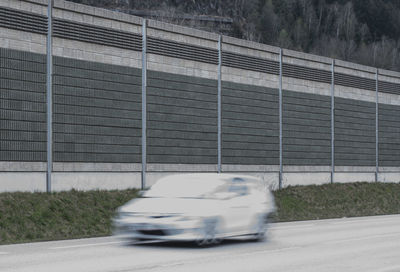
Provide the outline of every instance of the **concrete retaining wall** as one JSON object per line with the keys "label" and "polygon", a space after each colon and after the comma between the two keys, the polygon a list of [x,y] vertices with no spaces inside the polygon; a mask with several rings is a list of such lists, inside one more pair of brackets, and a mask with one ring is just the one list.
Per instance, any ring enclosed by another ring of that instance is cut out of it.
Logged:
{"label": "concrete retaining wall", "polygon": [[[155,21],[145,21],[138,17],[63,1],[55,0],[53,10],[52,26],[53,92],[53,167],[52,172],[53,190],[83,189],[118,189],[141,186],[143,169],[146,174],[146,185],[152,185],[157,178],[171,173],[190,172],[234,172],[260,176],[271,188],[278,189],[281,169],[281,186],[367,181],[400,182],[400,73],[288,50]],[[0,27],[0,130],[0,191],[46,191],[46,116],[47,0],[0,0],[0,14],[5,22]],[[146,102],[142,100],[143,69],[147,69]],[[143,117],[146,121],[146,150],[142,147]],[[280,138],[280,104],[282,111],[282,133]],[[335,149],[332,162],[332,143]],[[143,157],[147,165],[142,169]],[[281,89],[282,101],[278,98]]]}

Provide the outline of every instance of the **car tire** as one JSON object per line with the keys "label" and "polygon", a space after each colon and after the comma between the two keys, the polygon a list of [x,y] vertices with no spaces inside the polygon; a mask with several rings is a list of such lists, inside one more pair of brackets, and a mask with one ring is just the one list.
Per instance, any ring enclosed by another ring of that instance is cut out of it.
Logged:
{"label": "car tire", "polygon": [[199,237],[196,241],[196,245],[203,247],[215,245],[219,244],[221,241],[221,237],[220,239],[219,232],[220,224],[221,220],[217,218],[206,218],[208,219],[204,219],[201,225]]}
{"label": "car tire", "polygon": [[266,237],[267,228],[268,218],[267,220],[267,215],[263,214],[261,215],[257,215],[255,219],[255,224],[253,227],[254,232],[252,235],[252,240],[257,241],[265,241]]}

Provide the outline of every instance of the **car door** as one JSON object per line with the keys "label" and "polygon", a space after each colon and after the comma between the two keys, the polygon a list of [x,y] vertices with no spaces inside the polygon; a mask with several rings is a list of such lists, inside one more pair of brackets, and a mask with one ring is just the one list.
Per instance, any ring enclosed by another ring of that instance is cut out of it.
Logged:
{"label": "car door", "polygon": [[229,192],[232,193],[232,197],[227,200],[227,216],[226,220],[227,226],[230,232],[238,232],[242,231],[246,229],[249,223],[249,215],[250,211],[249,198],[250,197],[249,192],[249,187],[245,184],[232,184],[229,188]]}

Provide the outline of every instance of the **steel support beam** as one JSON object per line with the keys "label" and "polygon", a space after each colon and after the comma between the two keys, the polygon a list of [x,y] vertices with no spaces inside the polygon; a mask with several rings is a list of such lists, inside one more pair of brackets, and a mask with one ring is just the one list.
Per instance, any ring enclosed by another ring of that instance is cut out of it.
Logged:
{"label": "steel support beam", "polygon": [[282,66],[283,52],[282,48],[280,48],[279,59],[279,189],[282,189],[283,169],[283,157],[282,130],[282,113],[283,115],[282,106],[283,103],[282,98],[282,71],[283,73]]}
{"label": "steel support beam", "polygon": [[142,147],[142,161],[141,182],[141,188],[142,190],[146,188],[146,181],[147,159],[147,20],[143,18],[142,31],[142,137],[141,141]]}
{"label": "steel support beam", "polygon": [[378,178],[379,172],[379,111],[378,113],[379,107],[379,71],[377,68],[375,76],[376,84],[376,128],[376,163],[375,178],[375,182],[378,182],[379,180],[379,176]]}
{"label": "steel support beam", "polygon": [[334,77],[335,69],[335,61],[336,60],[332,59],[331,68],[331,183],[334,183],[335,161],[335,75]]}
{"label": "steel support beam", "polygon": [[52,178],[53,158],[52,154],[53,152],[53,148],[52,143],[53,139],[52,130],[52,78],[53,72],[52,49],[52,18],[53,0],[48,0],[48,8],[47,12],[48,18],[47,43],[47,76],[46,80],[47,88],[46,92],[47,116],[47,162],[46,185],[46,191],[51,193],[52,185]]}
{"label": "steel support beam", "polygon": [[218,53],[219,51],[218,58],[218,92],[217,103],[218,113],[217,111],[218,117],[217,123],[218,128],[217,132],[218,134],[217,138],[218,137],[217,141],[218,149],[217,154],[218,152],[218,173],[222,173],[222,81],[221,83],[222,77],[222,70],[221,72],[222,64],[222,37],[220,34],[218,42]]}

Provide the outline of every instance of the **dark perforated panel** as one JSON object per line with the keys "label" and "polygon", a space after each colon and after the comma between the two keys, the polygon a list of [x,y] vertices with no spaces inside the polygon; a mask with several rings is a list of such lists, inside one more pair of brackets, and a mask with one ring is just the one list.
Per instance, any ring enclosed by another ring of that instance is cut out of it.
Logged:
{"label": "dark perforated panel", "polygon": [[377,90],[376,89],[376,82],[374,79],[364,78],[346,74],[339,73],[335,73],[335,84],[344,86],[349,87],[351,87],[359,89],[363,89],[373,91]]}
{"label": "dark perforated panel", "polygon": [[147,37],[147,52],[149,53],[179,58],[196,61],[208,63],[218,65],[218,50],[189,44],[172,41],[165,40],[152,37]]}
{"label": "dark perforated panel", "polygon": [[141,71],[133,68],[55,57],[54,62],[54,95],[53,99],[54,107],[53,127],[54,137],[54,160],[60,162],[125,162],[136,163],[141,161]]}
{"label": "dark perforated panel", "polygon": [[228,52],[222,52],[222,65],[229,67],[236,68],[272,74],[279,75],[279,62],[264,59],[255,57],[249,56]]}
{"label": "dark perforated panel", "polygon": [[109,46],[137,51],[141,51],[142,44],[142,40],[141,36],[133,33],[121,31],[117,31],[117,30],[88,24],[84,24],[65,20],[58,19],[54,19],[53,24],[53,36],[68,39],[104,45]]}
{"label": "dark perforated panel", "polygon": [[375,148],[376,144],[375,130],[376,126],[375,121],[376,117],[375,112],[375,103],[354,100],[335,97],[335,165],[342,166],[374,166],[376,162]]}
{"label": "dark perforated panel", "polygon": [[331,83],[331,77],[332,79],[331,73],[330,71],[304,67],[297,65],[283,63],[282,66],[283,77],[289,77],[314,81],[325,83]]}
{"label": "dark perforated panel", "polygon": [[379,104],[379,165],[385,167],[400,167],[400,107],[393,105]]}
{"label": "dark perforated panel", "polygon": [[222,82],[222,164],[278,165],[279,163],[279,140],[278,91],[274,89],[265,88],[229,82]]}
{"label": "dark perforated panel", "polygon": [[46,35],[47,33],[47,17],[38,14],[27,12],[25,12],[18,10],[0,7],[0,26],[12,29],[30,32]]}
{"label": "dark perforated panel", "polygon": [[147,147],[149,163],[217,164],[217,82],[212,80],[185,76],[152,71],[148,71],[147,107],[148,113]]}
{"label": "dark perforated panel", "polygon": [[388,93],[393,94],[400,95],[400,84],[393,83],[391,82],[379,81],[378,86],[379,84],[379,92]]}
{"label": "dark perforated panel", "polygon": [[288,91],[283,91],[283,165],[331,165],[331,98],[326,96]]}
{"label": "dark perforated panel", "polygon": [[43,55],[0,48],[0,156],[1,161],[46,161],[46,89],[45,85],[46,81],[46,56]]}

